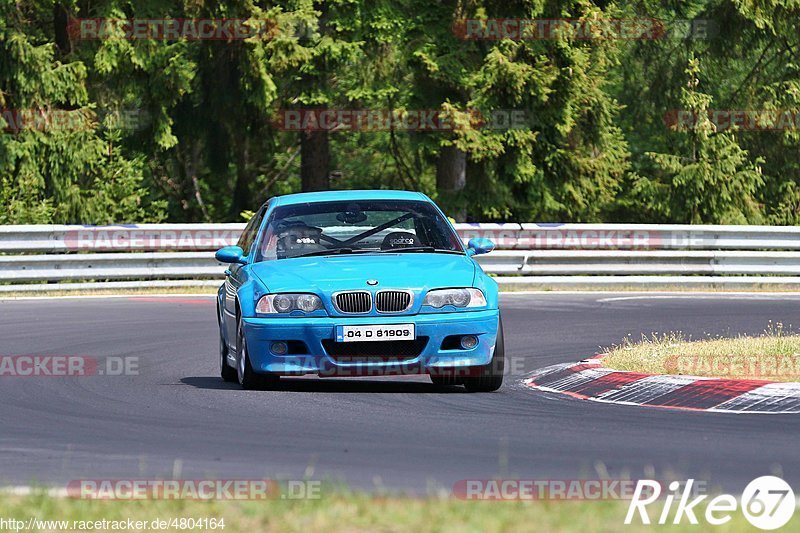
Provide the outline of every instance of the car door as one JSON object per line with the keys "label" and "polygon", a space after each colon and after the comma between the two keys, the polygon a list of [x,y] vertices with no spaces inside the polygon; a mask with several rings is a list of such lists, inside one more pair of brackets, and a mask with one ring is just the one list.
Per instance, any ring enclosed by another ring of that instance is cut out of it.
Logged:
{"label": "car door", "polygon": [[248,264],[230,264],[226,272],[226,277],[224,286],[223,317],[226,339],[230,349],[235,350],[237,330],[236,316],[237,312],[236,297],[239,289],[246,280],[249,261],[252,257],[253,249],[266,209],[265,205],[251,219],[246,226],[237,244],[244,252],[248,259]]}

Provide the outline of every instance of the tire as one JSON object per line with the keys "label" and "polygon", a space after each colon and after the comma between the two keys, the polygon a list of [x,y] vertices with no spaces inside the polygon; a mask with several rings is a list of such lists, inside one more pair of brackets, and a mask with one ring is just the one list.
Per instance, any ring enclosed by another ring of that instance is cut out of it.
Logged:
{"label": "tire", "polygon": [[228,363],[227,358],[229,354],[229,350],[223,334],[223,328],[222,323],[223,319],[220,310],[219,303],[217,303],[217,311],[219,335],[220,375],[224,382],[237,382],[237,374],[236,369],[232,368]]}
{"label": "tire", "polygon": [[237,363],[237,380],[243,389],[248,390],[253,390],[259,388],[260,384],[258,377],[252,369],[247,350],[245,338],[241,323],[240,321],[237,326],[237,355],[236,359]]}
{"label": "tire", "polygon": [[503,332],[502,319],[499,317],[498,327],[498,331],[494,355],[490,363],[480,368],[477,376],[473,377],[468,377],[464,379],[464,385],[468,392],[492,392],[497,390],[502,386],[504,374],[504,337]]}
{"label": "tire", "polygon": [[257,390],[264,389],[276,385],[280,377],[273,375],[261,375],[253,371],[249,358],[244,333],[240,321],[237,327],[237,380],[243,389],[248,390]]}
{"label": "tire", "polygon": [[452,376],[454,375],[435,375],[431,374],[430,378],[433,384],[439,386],[455,386],[463,384],[463,378]]}
{"label": "tire", "polygon": [[220,353],[220,374],[222,379],[226,382],[238,382],[237,371],[228,364],[227,359],[229,351],[221,332],[220,333],[220,345],[219,349]]}

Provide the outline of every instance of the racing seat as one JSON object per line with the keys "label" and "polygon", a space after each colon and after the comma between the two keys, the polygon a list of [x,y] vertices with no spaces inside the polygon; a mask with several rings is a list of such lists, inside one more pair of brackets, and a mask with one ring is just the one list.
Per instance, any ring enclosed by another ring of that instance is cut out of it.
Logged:
{"label": "racing seat", "polygon": [[320,242],[320,236],[323,229],[305,225],[293,225],[285,228],[282,228],[278,235],[277,244],[277,252],[279,257],[290,257],[320,250],[325,248]]}

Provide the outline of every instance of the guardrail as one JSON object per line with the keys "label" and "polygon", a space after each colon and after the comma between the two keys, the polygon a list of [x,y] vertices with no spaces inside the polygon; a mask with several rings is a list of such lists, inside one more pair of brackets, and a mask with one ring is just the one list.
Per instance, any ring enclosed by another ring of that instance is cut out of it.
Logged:
{"label": "guardrail", "polygon": [[[584,286],[720,285],[725,286],[800,284],[800,227],[656,225],[643,224],[457,224],[456,228],[465,242],[474,237],[490,237],[497,245],[497,251],[477,258],[483,268],[505,285]],[[0,226],[0,292],[150,286],[219,285],[226,267],[214,259],[213,250],[237,242],[244,224],[143,224],[120,226]]]}

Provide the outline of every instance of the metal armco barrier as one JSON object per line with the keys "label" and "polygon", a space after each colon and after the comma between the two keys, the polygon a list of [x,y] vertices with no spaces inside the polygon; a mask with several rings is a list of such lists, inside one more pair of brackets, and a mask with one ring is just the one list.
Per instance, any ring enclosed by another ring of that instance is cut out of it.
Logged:
{"label": "metal armco barrier", "polygon": [[[672,285],[680,286],[709,285],[730,286],[800,284],[800,227],[768,226],[712,226],[625,224],[527,224],[457,224],[456,228],[465,242],[474,237],[490,238],[497,244],[496,252],[477,258],[481,265],[504,285],[529,285],[561,287],[570,285],[602,287]],[[226,267],[215,260],[213,252],[220,247],[236,243],[244,224],[142,224],[117,226],[68,226],[64,225],[0,226],[0,291],[30,291],[99,288],[202,286],[220,284]]]}

